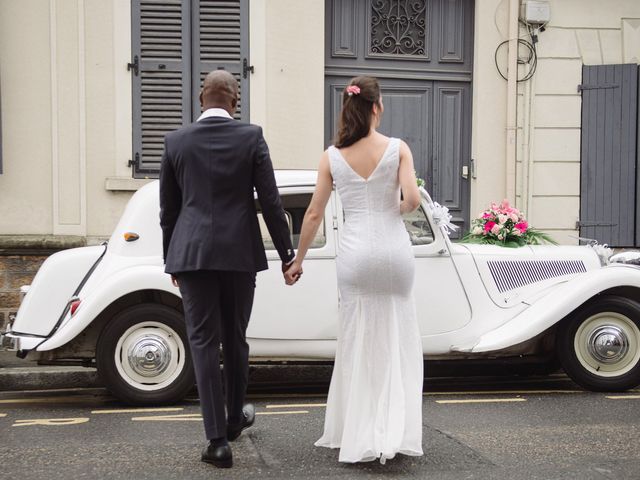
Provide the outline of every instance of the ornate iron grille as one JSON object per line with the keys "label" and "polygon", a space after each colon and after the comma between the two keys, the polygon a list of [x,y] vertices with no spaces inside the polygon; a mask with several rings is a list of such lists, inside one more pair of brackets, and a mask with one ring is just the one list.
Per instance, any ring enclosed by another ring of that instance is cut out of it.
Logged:
{"label": "ornate iron grille", "polygon": [[371,0],[370,7],[370,38],[369,53],[373,55],[396,55],[418,57],[426,57],[426,23],[427,4],[426,0]]}
{"label": "ornate iron grille", "polygon": [[502,260],[500,261],[488,261],[487,264],[498,289],[501,293],[507,291],[516,289],[526,285],[553,278],[587,272],[583,262],[578,260],[520,260],[514,261]]}

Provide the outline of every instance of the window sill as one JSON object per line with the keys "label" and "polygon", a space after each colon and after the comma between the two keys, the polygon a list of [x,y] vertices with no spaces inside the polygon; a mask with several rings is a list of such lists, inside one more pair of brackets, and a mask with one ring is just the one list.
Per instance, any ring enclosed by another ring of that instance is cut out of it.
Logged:
{"label": "window sill", "polygon": [[129,177],[107,177],[105,180],[105,189],[108,191],[136,191],[140,188],[153,180],[154,179],[137,179]]}

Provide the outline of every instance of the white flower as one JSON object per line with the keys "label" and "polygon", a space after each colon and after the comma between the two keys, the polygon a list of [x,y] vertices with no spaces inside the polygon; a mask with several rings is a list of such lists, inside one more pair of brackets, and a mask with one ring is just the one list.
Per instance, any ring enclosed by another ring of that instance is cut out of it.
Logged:
{"label": "white flower", "polygon": [[481,226],[477,226],[473,228],[472,233],[472,234],[477,235],[482,234],[483,232],[483,228]]}

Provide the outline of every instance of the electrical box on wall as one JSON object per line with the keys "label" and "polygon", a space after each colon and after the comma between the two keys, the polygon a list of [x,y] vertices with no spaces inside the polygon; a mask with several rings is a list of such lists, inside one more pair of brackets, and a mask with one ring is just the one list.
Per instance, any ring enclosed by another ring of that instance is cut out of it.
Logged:
{"label": "electrical box on wall", "polygon": [[550,20],[550,6],[548,0],[522,0],[520,7],[520,20],[530,24],[547,24]]}

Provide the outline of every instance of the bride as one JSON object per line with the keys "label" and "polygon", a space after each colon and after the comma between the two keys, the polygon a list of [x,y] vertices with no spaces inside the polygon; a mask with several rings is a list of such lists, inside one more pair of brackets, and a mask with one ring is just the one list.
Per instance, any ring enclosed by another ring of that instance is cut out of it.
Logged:
{"label": "bride", "polygon": [[386,137],[377,131],[383,110],[379,84],[374,77],[354,77],[343,93],[343,102],[335,145],[328,148],[321,157],[316,189],[304,218],[297,255],[284,277],[289,285],[300,279],[304,257],[321,223],[334,181],[343,206],[345,222],[337,259],[337,271],[340,299],[339,328],[336,357],[328,397],[323,435],[315,445],[340,449],[339,462],[359,462],[379,459],[383,464],[398,453],[415,456],[422,455],[422,400],[423,366],[422,347],[413,298],[414,260],[409,237],[400,215],[417,209],[420,200],[411,151],[403,140]]}

